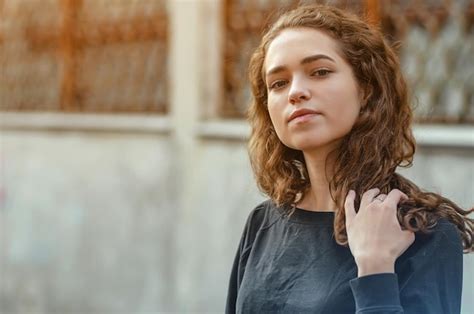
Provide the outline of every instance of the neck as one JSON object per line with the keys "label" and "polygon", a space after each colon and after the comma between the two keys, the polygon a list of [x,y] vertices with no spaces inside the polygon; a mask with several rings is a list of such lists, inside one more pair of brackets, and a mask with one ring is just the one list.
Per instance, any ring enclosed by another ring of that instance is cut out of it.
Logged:
{"label": "neck", "polygon": [[333,169],[334,161],[327,158],[328,154],[335,148],[329,147],[325,149],[318,149],[318,151],[307,152],[303,152],[307,169],[310,182],[310,188],[306,191],[301,200],[297,205],[303,209],[313,211],[335,211],[337,208],[336,204],[332,198],[331,199],[328,176],[330,178],[333,173]]}

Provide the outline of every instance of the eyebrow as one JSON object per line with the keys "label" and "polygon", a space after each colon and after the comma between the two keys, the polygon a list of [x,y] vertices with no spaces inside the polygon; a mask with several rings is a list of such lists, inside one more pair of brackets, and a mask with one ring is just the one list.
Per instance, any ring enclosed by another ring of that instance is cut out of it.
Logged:
{"label": "eyebrow", "polygon": [[[301,60],[300,64],[303,65],[322,59],[330,60],[331,61],[335,63],[335,60],[328,56],[323,54],[315,54],[317,55],[308,56]],[[266,74],[266,76],[267,76],[281,72],[285,70],[287,68],[284,66],[276,66],[268,71]]]}

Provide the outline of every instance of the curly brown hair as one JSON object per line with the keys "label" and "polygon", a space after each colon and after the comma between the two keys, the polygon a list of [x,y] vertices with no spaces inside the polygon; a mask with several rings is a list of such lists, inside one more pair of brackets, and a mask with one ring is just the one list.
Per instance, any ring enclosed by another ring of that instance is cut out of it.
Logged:
{"label": "curly brown hair", "polygon": [[418,186],[395,172],[398,166],[411,167],[416,144],[411,128],[412,112],[408,99],[408,91],[395,50],[387,43],[379,30],[351,14],[330,6],[312,5],[297,8],[282,15],[266,32],[251,58],[249,66],[249,77],[252,89],[253,99],[248,110],[248,118],[251,125],[251,134],[249,142],[249,152],[250,160],[259,188],[277,204],[291,210],[310,186],[309,179],[302,151],[292,149],[284,145],[279,139],[272,124],[267,107],[267,91],[264,72],[264,61],[269,44],[283,29],[304,27],[322,31],[338,42],[345,60],[350,64],[357,81],[365,96],[361,114],[350,132],[343,138],[340,148],[330,153],[335,159],[334,174],[329,180],[331,196],[336,203],[338,209],[335,214],[334,229],[336,241],[340,244],[347,245],[345,222],[344,199],[350,189],[357,192],[356,209],[360,203],[360,195],[372,188],[377,187],[385,194],[396,188],[405,193],[410,199],[399,204],[398,218],[402,227],[417,232],[429,232],[441,217],[452,222],[460,232],[465,253],[473,250],[473,236],[474,219],[467,217],[474,209],[464,210],[448,199],[433,193],[422,191]]}

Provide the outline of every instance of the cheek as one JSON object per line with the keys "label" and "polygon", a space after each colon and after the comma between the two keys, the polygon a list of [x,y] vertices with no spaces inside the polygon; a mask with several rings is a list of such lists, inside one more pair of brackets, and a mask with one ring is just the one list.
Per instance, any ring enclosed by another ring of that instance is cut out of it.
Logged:
{"label": "cheek", "polygon": [[268,96],[267,100],[267,104],[268,102],[267,109],[268,111],[272,122],[275,127],[278,125],[282,115],[283,110],[282,107],[279,102],[277,97]]}
{"label": "cheek", "polygon": [[360,109],[360,105],[357,100],[357,99],[352,98],[348,98],[345,102],[340,103],[340,107],[338,111],[332,113],[336,115],[332,117],[342,122],[342,124],[347,126],[350,130],[355,123],[359,115]]}
{"label": "cheek", "polygon": [[332,86],[335,88],[327,94],[333,97],[331,102],[335,107],[332,112],[334,116],[345,120],[349,120],[353,121],[357,118],[361,108],[360,101],[360,94],[356,84],[353,80],[349,80],[345,82],[338,86]]}
{"label": "cheek", "polygon": [[279,117],[280,115],[276,107],[271,105],[269,105],[268,110],[271,121],[274,127],[278,134],[280,126],[279,122],[280,118]]}
{"label": "cheek", "polygon": [[276,133],[281,141],[283,136],[284,138],[285,129],[284,122],[283,111],[278,105],[269,103],[268,110],[271,121]]}

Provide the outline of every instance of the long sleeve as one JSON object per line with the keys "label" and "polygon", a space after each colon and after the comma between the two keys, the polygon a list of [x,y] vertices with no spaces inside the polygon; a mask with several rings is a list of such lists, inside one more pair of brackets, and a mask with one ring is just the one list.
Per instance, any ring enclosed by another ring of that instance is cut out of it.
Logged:
{"label": "long sleeve", "polygon": [[245,232],[241,239],[239,245],[238,249],[233,262],[229,283],[227,295],[226,306],[225,313],[232,314],[230,313],[235,313],[236,305],[236,301],[241,279],[243,274],[242,273],[242,269],[240,264],[240,260],[241,254],[243,250],[243,245],[245,241]]}
{"label": "long sleeve", "polygon": [[257,232],[263,222],[264,216],[265,215],[264,210],[266,203],[262,203],[250,212],[245,225],[232,266],[227,295],[225,313],[227,314],[236,313],[236,305],[238,293],[245,270],[246,263],[248,255],[251,249]]}
{"label": "long sleeve", "polygon": [[439,222],[436,232],[430,237],[422,235],[417,247],[410,248],[402,262],[396,265],[396,274],[376,274],[353,279],[350,283],[356,306],[356,313],[438,313],[443,314],[460,313],[462,286],[462,243],[458,231],[452,224],[445,222]]}
{"label": "long sleeve", "polygon": [[404,313],[400,300],[397,276],[395,273],[385,273],[366,276],[351,280],[350,283],[356,305],[356,313]]}

